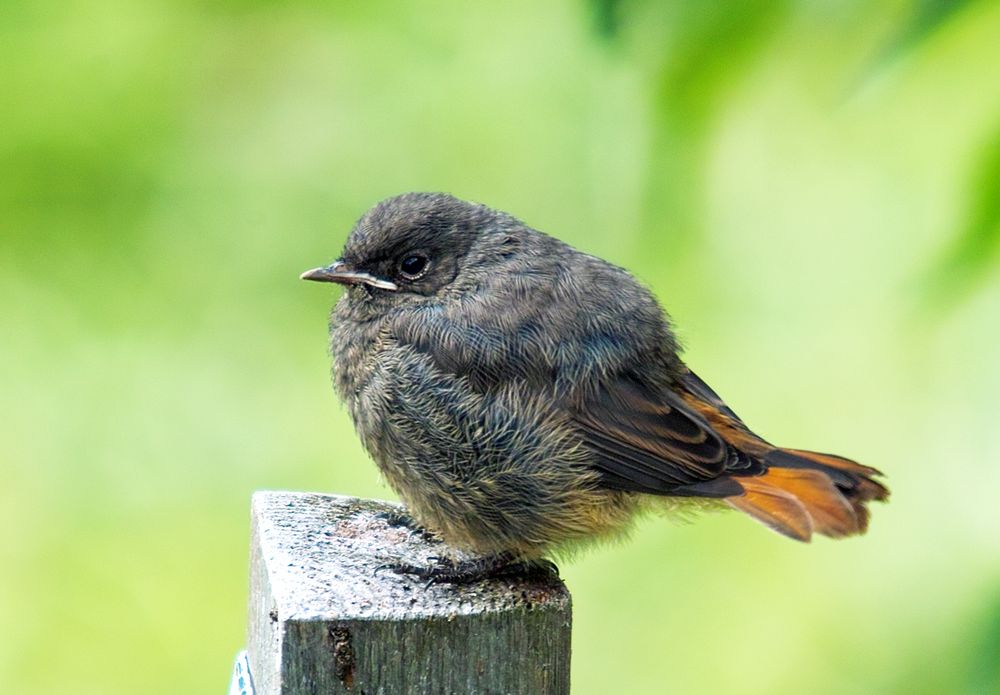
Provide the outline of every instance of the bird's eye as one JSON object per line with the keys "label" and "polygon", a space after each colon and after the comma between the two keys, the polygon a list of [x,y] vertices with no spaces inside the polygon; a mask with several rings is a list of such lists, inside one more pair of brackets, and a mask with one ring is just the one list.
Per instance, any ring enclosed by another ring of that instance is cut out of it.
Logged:
{"label": "bird's eye", "polygon": [[399,266],[400,271],[403,276],[412,280],[417,279],[425,273],[429,264],[428,258],[421,254],[409,254],[400,261]]}

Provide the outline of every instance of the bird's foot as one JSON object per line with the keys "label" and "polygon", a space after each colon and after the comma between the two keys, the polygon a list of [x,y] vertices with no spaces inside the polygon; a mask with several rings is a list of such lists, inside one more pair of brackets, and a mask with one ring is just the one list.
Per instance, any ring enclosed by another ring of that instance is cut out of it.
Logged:
{"label": "bird's foot", "polygon": [[379,512],[376,516],[386,522],[390,527],[407,529],[412,533],[419,536],[423,540],[429,543],[441,543],[441,539],[428,530],[420,525],[410,516],[402,511],[394,511]]}
{"label": "bird's foot", "polygon": [[427,586],[437,583],[466,584],[490,578],[505,577],[540,578],[559,578],[558,569],[555,564],[547,560],[519,560],[509,553],[499,554],[458,561],[443,557],[431,557],[432,564],[422,566],[406,563],[390,563],[382,566],[378,569],[389,569],[397,573],[411,575],[427,581]]}

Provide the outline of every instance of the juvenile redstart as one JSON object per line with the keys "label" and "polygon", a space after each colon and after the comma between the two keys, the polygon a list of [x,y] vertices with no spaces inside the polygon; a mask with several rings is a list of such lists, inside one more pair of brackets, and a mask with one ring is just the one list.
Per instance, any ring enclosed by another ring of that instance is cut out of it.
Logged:
{"label": "juvenile redstart", "polygon": [[888,497],[877,470],[838,456],[776,447],[753,432],[681,359],[669,319],[652,294],[628,272],[527,226],[508,214],[442,194],[409,193],[383,201],[366,212],[352,230],[339,261],[304,273],[301,278],[346,286],[329,319],[335,389],[346,404],[365,447],[418,525],[454,547],[480,555],[480,560],[404,569],[434,580],[464,581],[538,559],[576,542],[607,537],[625,530],[638,511],[654,506],[732,506],[787,537],[808,542],[814,532],[836,538],[865,532],[869,520],[867,502]]}

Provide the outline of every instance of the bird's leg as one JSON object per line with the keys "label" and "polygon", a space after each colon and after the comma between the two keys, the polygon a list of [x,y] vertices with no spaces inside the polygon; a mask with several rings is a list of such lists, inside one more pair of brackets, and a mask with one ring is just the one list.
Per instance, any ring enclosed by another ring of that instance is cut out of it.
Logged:
{"label": "bird's leg", "polygon": [[404,511],[400,510],[391,510],[374,515],[387,523],[390,527],[407,529],[429,543],[441,543],[440,539],[430,531],[423,527],[414,519]]}
{"label": "bird's leg", "polygon": [[558,568],[549,560],[520,560],[510,553],[498,553],[498,554],[457,561],[442,557],[432,558],[433,564],[423,566],[406,563],[390,563],[382,567],[398,573],[411,575],[427,580],[428,584],[441,583],[466,584],[489,578],[504,577],[558,577]]}

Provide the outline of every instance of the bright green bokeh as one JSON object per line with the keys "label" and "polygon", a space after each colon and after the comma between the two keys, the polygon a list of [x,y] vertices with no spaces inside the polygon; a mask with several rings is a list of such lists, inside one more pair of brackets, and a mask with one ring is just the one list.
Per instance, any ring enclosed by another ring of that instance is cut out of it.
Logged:
{"label": "bright green bokeh", "polygon": [[1000,160],[1000,4],[920,2],[515,2],[496,10],[476,3],[168,2],[6,0],[0,7],[0,337],[0,684],[18,694],[224,692],[234,653],[244,644],[249,494],[264,487],[388,497],[329,387],[325,321],[333,293],[296,280],[300,271],[335,258],[353,221],[374,201],[405,190],[443,190],[500,207],[581,248],[635,270],[673,312],[692,364],[761,433],[776,442],[847,454],[887,472],[893,501],[876,509],[868,537],[802,547],[733,514],[714,515],[689,526],[645,519],[628,543],[595,550],[563,568],[575,601],[574,691],[578,693],[979,693],[1000,691]]}

